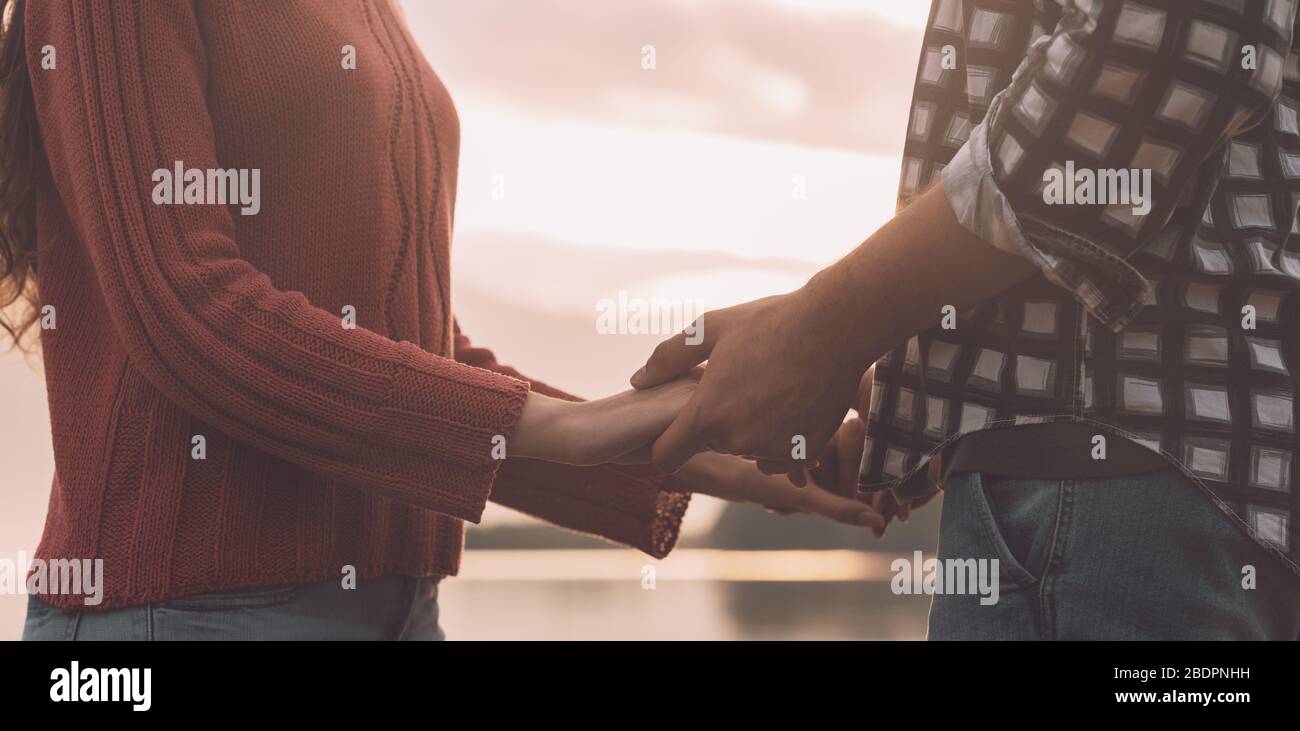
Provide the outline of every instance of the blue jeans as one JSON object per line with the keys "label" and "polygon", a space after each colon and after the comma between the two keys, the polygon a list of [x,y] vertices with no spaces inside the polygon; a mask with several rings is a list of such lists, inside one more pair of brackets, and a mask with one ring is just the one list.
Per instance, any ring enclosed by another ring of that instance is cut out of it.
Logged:
{"label": "blue jeans", "polygon": [[998,559],[997,603],[981,604],[979,594],[934,593],[929,618],[929,639],[1087,640],[1094,639],[1300,639],[1300,579],[1277,558],[1258,546],[1194,484],[1173,469],[1151,474],[1086,480],[1045,480],[1006,478],[971,472],[950,475],[944,493],[938,559]]}
{"label": "blue jeans", "polygon": [[444,640],[438,621],[438,577],[414,578],[391,576],[359,581],[354,589],[343,589],[338,580],[207,593],[108,611],[65,610],[52,607],[34,595],[29,597],[23,640]]}

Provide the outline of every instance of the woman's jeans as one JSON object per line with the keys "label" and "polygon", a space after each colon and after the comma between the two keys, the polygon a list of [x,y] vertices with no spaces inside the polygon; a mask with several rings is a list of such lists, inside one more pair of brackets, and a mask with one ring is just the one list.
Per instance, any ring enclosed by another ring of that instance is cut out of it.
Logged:
{"label": "woman's jeans", "polygon": [[971,472],[950,475],[944,494],[939,549],[940,566],[948,566],[948,559],[977,561],[956,566],[992,566],[986,559],[997,560],[997,602],[982,604],[978,593],[934,593],[929,619],[929,639],[1121,639],[1300,639],[1300,580],[1280,559],[1258,546],[1194,484],[1173,469],[1147,475],[1083,480],[1046,480],[1006,478]]}
{"label": "woman's jeans", "polygon": [[193,595],[150,604],[99,612],[55,609],[33,595],[29,597],[23,640],[444,640],[438,624],[438,577],[414,578],[392,576],[359,581],[354,589],[343,589],[340,581],[275,586]]}

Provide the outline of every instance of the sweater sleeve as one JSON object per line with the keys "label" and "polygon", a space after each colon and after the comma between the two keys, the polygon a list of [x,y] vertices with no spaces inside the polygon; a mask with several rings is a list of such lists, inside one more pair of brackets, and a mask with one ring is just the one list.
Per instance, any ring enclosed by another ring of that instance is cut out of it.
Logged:
{"label": "sweater sleeve", "polygon": [[[344,329],[340,317],[312,305],[301,292],[281,291],[241,255],[230,211],[223,205],[156,205],[152,193],[154,172],[183,161],[185,168],[219,169],[206,101],[207,75],[204,48],[190,2],[29,2],[26,14],[29,58],[47,43],[58,49],[57,69],[41,70],[33,63],[32,84],[40,129],[56,192],[90,258],[112,322],[132,366],[178,406],[238,440],[287,461],[408,504],[473,521],[479,519],[500,462],[491,458],[493,437],[512,433],[529,389],[524,381],[437,356],[360,328]],[[283,245],[308,248],[311,242],[285,241]]]}
{"label": "sweater sleeve", "polygon": [[[650,465],[604,465],[593,467],[580,467],[507,456],[492,493],[492,501],[571,530],[593,535],[637,548],[657,558],[665,557],[675,544],[691,494],[665,490],[666,475]],[[499,363],[490,349],[474,346],[457,324],[455,332],[455,357],[460,362],[519,379],[525,378],[512,368]],[[576,401],[582,399],[531,379],[532,389],[550,396]]]}

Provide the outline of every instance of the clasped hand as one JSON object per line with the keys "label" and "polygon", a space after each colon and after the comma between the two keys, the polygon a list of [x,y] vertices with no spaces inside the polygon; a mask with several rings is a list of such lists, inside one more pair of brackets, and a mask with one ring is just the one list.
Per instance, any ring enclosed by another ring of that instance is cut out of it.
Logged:
{"label": "clasped hand", "polygon": [[[868,412],[872,375],[868,369],[881,352],[872,342],[846,343],[852,328],[834,301],[820,300],[810,288],[707,313],[687,331],[661,343],[631,381],[636,389],[654,389],[692,370],[700,379],[682,410],[652,446],[652,462],[671,473],[700,458],[695,455],[706,450],[752,459],[763,474],[788,476],[790,482],[810,490],[826,489],[841,500],[857,497],[857,477],[865,440],[865,423],[859,418],[844,420],[851,405],[864,415]],[[893,516],[905,521],[912,505],[899,503],[889,490],[873,493],[865,502],[871,511],[859,517],[880,536]],[[707,359],[707,368],[697,368]]]}
{"label": "clasped hand", "polygon": [[[697,390],[702,369],[686,369],[678,377],[638,390],[631,390],[598,400],[579,402],[549,397],[535,392],[531,393],[508,445],[510,455],[578,465],[595,465],[605,463],[645,463],[651,461],[651,447],[686,406]],[[665,489],[706,494],[737,502],[755,503],[783,513],[801,512],[821,515],[848,524],[881,530],[885,522],[874,508],[852,499],[824,481],[800,487],[783,477],[763,473],[753,461],[716,453],[692,455],[666,480]]]}

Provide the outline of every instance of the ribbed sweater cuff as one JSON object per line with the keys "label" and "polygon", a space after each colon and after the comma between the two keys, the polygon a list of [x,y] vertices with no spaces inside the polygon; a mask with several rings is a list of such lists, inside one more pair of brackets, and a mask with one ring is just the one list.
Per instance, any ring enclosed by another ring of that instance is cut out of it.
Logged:
{"label": "ribbed sweater cuff", "polygon": [[502,460],[494,458],[493,447],[514,432],[529,391],[529,383],[490,371],[442,359],[400,366],[393,376],[389,400],[380,410],[378,424],[364,448],[363,463],[396,464],[415,504],[478,523]]}
{"label": "ribbed sweater cuff", "polygon": [[656,558],[666,557],[677,541],[682,520],[690,499],[690,493],[666,491],[664,487],[668,476],[651,467],[604,465],[597,467],[581,468],[527,459],[509,459],[492,494],[494,502],[574,531],[599,537],[638,549]]}

